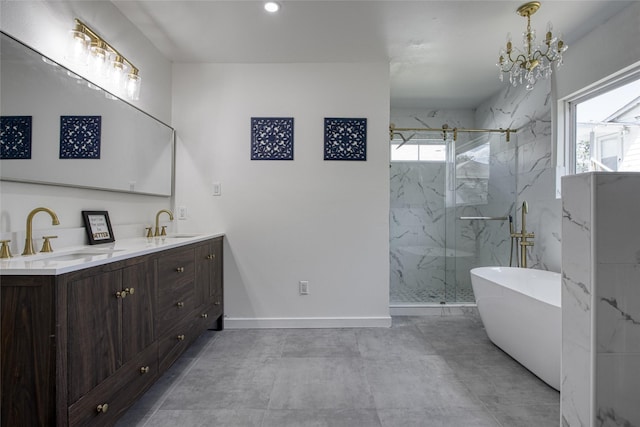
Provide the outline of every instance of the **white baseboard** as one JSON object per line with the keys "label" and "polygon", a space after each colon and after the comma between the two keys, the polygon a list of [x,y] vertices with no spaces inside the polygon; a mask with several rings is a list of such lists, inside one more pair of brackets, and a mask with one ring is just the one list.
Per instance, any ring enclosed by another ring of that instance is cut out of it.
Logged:
{"label": "white baseboard", "polygon": [[463,315],[470,309],[475,309],[476,305],[474,304],[447,304],[443,305],[390,305],[390,316],[424,316],[435,315],[439,316],[448,315]]}
{"label": "white baseboard", "polygon": [[391,327],[391,316],[386,317],[357,317],[335,318],[238,318],[228,317],[224,318],[224,329],[262,329],[285,328],[341,328],[364,327]]}

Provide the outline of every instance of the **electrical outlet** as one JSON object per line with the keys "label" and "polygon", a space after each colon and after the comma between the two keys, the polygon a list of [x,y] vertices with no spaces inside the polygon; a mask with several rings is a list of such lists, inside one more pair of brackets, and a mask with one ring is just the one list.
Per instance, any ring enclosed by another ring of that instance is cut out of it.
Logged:
{"label": "electrical outlet", "polygon": [[187,218],[187,207],[185,206],[178,206],[177,211],[178,220],[186,220]]}
{"label": "electrical outlet", "polygon": [[309,282],[307,281],[300,281],[299,284],[299,294],[302,295],[309,295]]}

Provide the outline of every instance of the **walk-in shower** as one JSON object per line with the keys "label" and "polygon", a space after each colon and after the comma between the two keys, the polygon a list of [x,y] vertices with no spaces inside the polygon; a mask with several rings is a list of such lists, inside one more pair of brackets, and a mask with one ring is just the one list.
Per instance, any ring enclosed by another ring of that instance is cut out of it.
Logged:
{"label": "walk-in shower", "polygon": [[404,307],[475,303],[469,273],[470,269],[479,266],[508,265],[510,240],[508,216],[514,209],[516,199],[515,164],[515,131],[498,129],[460,129],[444,126],[440,128],[402,128],[391,126],[390,131],[390,145],[391,153],[390,176],[390,303],[392,307]]}

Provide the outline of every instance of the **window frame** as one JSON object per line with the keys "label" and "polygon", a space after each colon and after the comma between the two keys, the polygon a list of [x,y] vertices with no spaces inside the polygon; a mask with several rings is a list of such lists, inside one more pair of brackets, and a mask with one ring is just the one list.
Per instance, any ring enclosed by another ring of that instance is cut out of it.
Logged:
{"label": "window frame", "polygon": [[577,158],[576,154],[577,120],[577,105],[598,96],[634,81],[640,79],[640,62],[631,67],[621,71],[573,95],[558,101],[558,119],[556,145],[555,143],[557,175],[556,196],[561,198],[561,184],[560,180],[561,176],[576,174],[576,164]]}

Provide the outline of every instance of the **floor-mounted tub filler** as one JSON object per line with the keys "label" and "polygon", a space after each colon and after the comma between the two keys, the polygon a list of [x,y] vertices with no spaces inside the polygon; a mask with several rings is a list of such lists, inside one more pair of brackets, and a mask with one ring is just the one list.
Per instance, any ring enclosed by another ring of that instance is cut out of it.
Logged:
{"label": "floor-mounted tub filler", "polygon": [[561,277],[560,273],[532,269],[505,267],[480,267],[471,270],[471,279],[479,313],[488,335],[491,341],[556,390],[560,390],[561,370]]}

